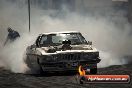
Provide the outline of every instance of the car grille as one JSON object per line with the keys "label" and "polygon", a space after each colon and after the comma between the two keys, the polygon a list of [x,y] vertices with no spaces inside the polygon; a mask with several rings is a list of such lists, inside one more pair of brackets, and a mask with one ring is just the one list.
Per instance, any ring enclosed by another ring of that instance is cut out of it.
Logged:
{"label": "car grille", "polygon": [[79,54],[62,54],[58,55],[58,59],[60,59],[60,58],[64,60],[80,60],[82,58],[82,54],[77,53]]}
{"label": "car grille", "polygon": [[77,60],[84,60],[88,59],[97,58],[98,56],[98,55],[92,52],[88,53],[70,53],[66,54],[68,53],[62,54],[58,54],[56,59],[59,60],[69,60],[67,61],[72,60],[70,61]]}

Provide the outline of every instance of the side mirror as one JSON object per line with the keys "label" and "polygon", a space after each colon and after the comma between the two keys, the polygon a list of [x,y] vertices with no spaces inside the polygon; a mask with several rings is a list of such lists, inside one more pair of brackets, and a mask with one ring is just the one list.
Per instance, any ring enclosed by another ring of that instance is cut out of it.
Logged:
{"label": "side mirror", "polygon": [[88,45],[92,45],[92,41],[88,41]]}
{"label": "side mirror", "polygon": [[36,48],[36,45],[31,45],[30,49],[31,47],[31,49]]}

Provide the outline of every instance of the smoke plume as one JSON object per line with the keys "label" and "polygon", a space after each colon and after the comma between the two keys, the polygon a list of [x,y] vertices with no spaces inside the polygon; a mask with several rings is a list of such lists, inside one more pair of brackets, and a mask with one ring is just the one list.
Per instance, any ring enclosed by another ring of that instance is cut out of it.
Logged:
{"label": "smoke plume", "polygon": [[[124,16],[124,12],[122,11],[117,12],[116,15],[119,14],[123,14],[119,16],[108,16],[97,13],[91,9],[91,11],[87,12],[81,12],[71,11],[66,8],[66,6],[63,6],[63,8],[58,10],[54,10],[50,9],[49,10],[45,10],[32,4],[31,7],[31,31],[29,34],[28,29],[28,11],[27,7],[26,0],[16,0],[15,2],[12,0],[0,0],[0,65],[15,72],[22,73],[20,72],[25,72],[28,68],[24,62],[24,58],[26,47],[34,43],[34,41],[38,34],[47,32],[60,31],[79,31],[84,35],[87,40],[93,41],[93,46],[95,46],[100,52],[100,58],[103,60],[99,63],[99,67],[104,67],[112,65],[124,64],[127,63],[127,59],[123,57],[127,55],[132,55],[131,51],[132,49],[131,45],[132,45],[131,27],[127,20],[128,19]],[[11,43],[8,43],[4,48],[3,43],[5,42],[7,35],[7,27],[10,27],[20,33],[21,37],[15,41]],[[114,13],[114,9],[112,8],[111,7],[109,13]],[[102,10],[98,10],[98,12],[100,11]]]}

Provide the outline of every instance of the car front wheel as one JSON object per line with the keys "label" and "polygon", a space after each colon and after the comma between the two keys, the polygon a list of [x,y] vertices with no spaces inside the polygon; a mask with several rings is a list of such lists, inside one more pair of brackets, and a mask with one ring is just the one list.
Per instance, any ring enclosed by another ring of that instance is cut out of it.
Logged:
{"label": "car front wheel", "polygon": [[91,70],[90,68],[90,73],[93,74],[97,74],[97,68],[92,68]]}

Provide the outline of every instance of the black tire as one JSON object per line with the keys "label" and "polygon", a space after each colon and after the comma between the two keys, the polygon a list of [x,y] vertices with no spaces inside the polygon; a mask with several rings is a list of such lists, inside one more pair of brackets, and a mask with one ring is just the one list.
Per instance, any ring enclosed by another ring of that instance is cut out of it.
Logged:
{"label": "black tire", "polygon": [[91,69],[90,70],[90,74],[97,74],[97,68],[93,68]]}
{"label": "black tire", "polygon": [[32,68],[30,68],[31,74],[36,75],[43,75],[43,71],[41,67],[40,66],[36,69]]}
{"label": "black tire", "polygon": [[38,69],[36,69],[36,71],[38,75],[42,75],[43,74],[43,70],[41,66],[40,67],[39,58],[37,58]]}
{"label": "black tire", "polygon": [[39,65],[38,61],[39,59],[37,57],[37,63],[38,63],[37,67],[34,68],[34,67],[31,63],[30,59],[28,58],[27,57],[26,62],[27,66],[29,67],[29,71],[27,73],[35,75],[42,75],[43,71],[41,66]]}
{"label": "black tire", "polygon": [[82,84],[84,84],[85,78],[84,77],[80,77],[79,83]]}

